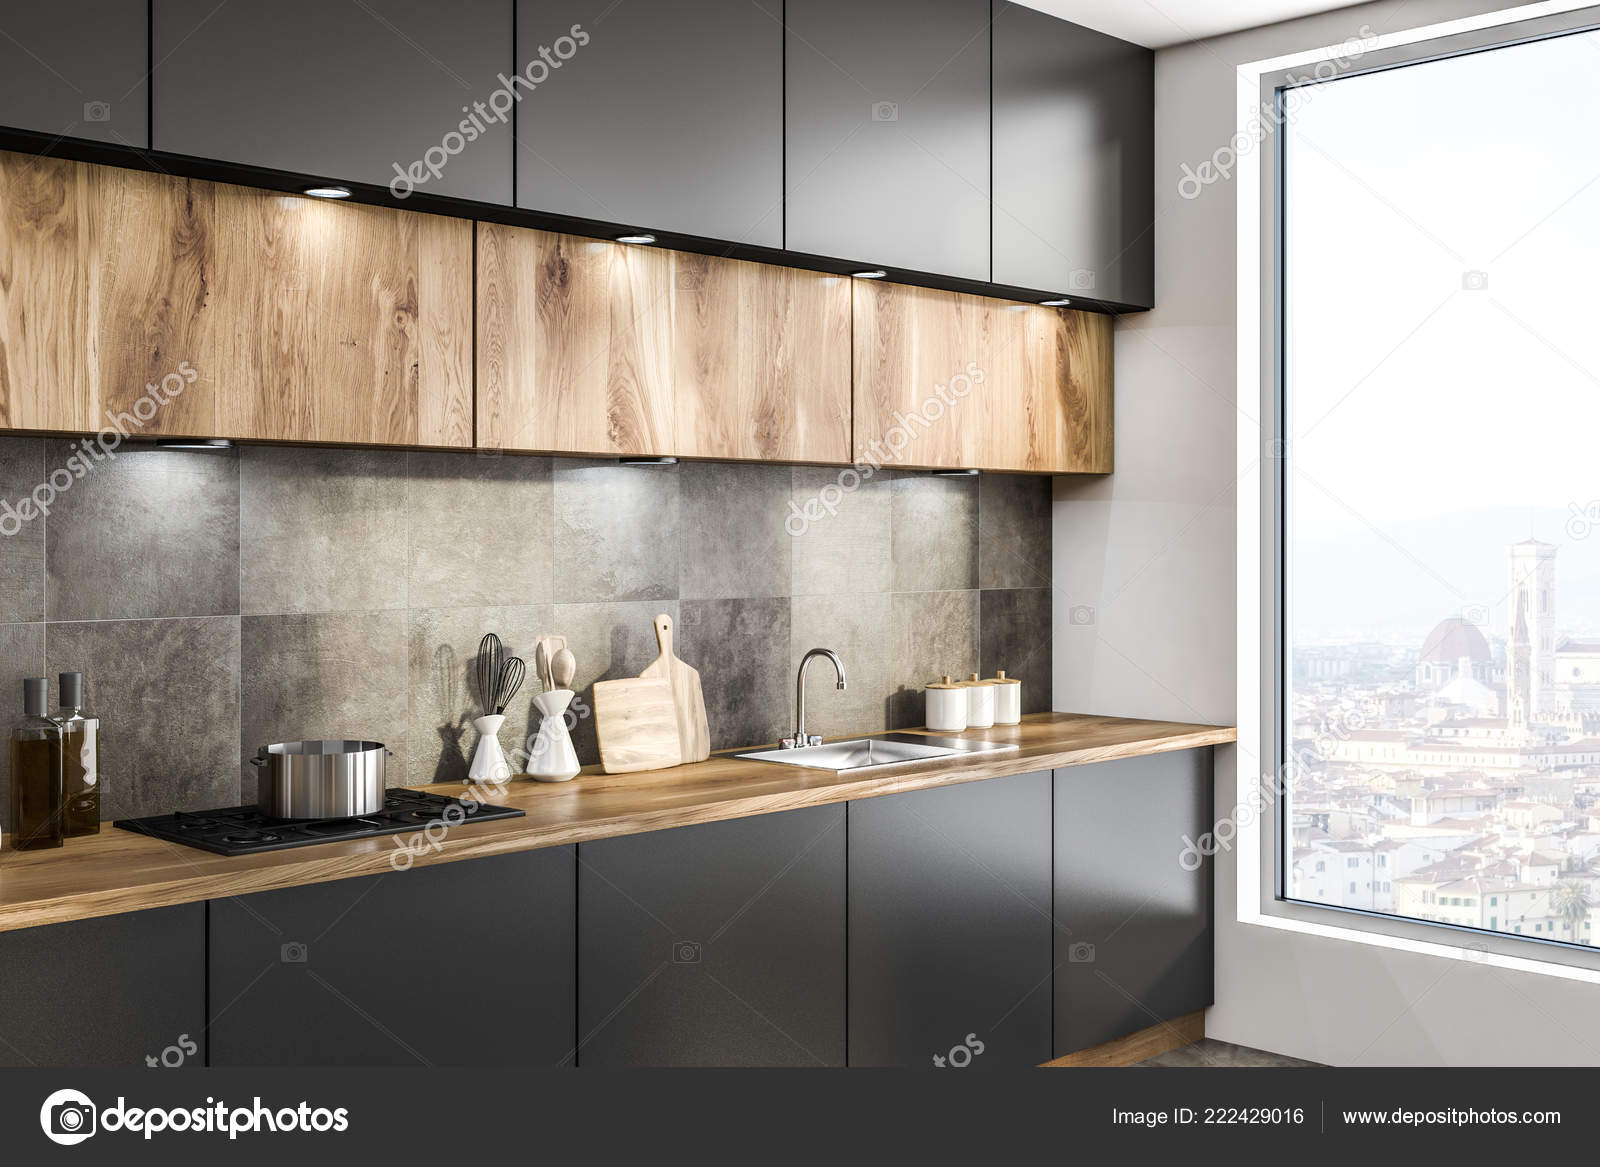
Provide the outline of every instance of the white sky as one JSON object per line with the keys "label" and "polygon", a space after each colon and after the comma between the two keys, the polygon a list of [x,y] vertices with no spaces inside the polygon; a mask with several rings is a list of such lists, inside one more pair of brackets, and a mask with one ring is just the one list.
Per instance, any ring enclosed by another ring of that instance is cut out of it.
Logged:
{"label": "white sky", "polygon": [[[1600,497],[1600,145],[1600,37],[1585,33],[1319,85],[1293,117],[1288,134],[1289,378],[1294,461],[1320,488],[1302,480],[1293,491],[1297,540],[1335,542],[1363,528],[1352,511],[1380,526],[1482,508],[1521,506],[1558,512]],[[1464,290],[1463,272],[1487,272],[1487,291]],[[1539,536],[1556,541],[1560,530],[1539,530]]]}

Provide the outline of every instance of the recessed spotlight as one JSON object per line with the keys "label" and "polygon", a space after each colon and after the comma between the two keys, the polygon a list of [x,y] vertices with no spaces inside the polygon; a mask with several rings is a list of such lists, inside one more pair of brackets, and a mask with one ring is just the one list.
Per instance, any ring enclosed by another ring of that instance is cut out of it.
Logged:
{"label": "recessed spotlight", "polygon": [[234,444],[231,440],[223,439],[160,439],[155,442],[156,447],[163,449],[212,451],[232,449]]}
{"label": "recessed spotlight", "polygon": [[319,185],[302,189],[302,194],[311,197],[325,199],[342,199],[350,197],[352,192],[347,187],[336,185]]}
{"label": "recessed spotlight", "polygon": [[1068,298],[1058,298],[1040,302],[1040,306],[1053,307],[1061,307],[1068,306],[1073,302]]}
{"label": "recessed spotlight", "polygon": [[627,466],[674,466],[678,464],[678,458],[671,456],[660,456],[658,457],[623,457],[618,459],[619,464]]}
{"label": "recessed spotlight", "polygon": [[977,469],[961,468],[953,468],[949,469],[937,469],[932,471],[932,475],[938,477],[954,477],[977,476],[981,472]]}
{"label": "recessed spotlight", "polygon": [[884,270],[878,269],[858,271],[851,273],[852,278],[865,279],[878,279],[885,278],[888,273]]}
{"label": "recessed spotlight", "polygon": [[654,244],[658,238],[652,233],[637,233],[622,235],[616,238],[617,242],[628,244]]}

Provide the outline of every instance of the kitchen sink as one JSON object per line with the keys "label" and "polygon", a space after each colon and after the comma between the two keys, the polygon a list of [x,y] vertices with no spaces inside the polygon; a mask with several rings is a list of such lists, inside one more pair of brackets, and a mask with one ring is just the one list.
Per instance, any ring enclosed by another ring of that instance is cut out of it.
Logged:
{"label": "kitchen sink", "polygon": [[883,733],[791,749],[771,749],[738,753],[732,756],[794,766],[835,771],[854,771],[950,757],[967,754],[1011,751],[1018,748],[1015,744],[899,733]]}

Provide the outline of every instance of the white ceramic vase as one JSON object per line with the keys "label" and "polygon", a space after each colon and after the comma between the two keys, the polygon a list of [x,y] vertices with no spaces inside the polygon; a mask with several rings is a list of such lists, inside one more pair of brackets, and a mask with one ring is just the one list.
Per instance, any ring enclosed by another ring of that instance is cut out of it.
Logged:
{"label": "white ceramic vase", "polygon": [[576,693],[568,689],[558,689],[539,694],[532,701],[542,716],[540,727],[530,746],[528,774],[536,780],[547,782],[561,782],[569,780],[578,774],[580,767],[565,719],[566,712]]}
{"label": "white ceramic vase", "polygon": [[479,716],[472,724],[479,737],[469,769],[469,781],[480,784],[502,784],[511,778],[511,769],[497,736],[506,719],[503,714]]}

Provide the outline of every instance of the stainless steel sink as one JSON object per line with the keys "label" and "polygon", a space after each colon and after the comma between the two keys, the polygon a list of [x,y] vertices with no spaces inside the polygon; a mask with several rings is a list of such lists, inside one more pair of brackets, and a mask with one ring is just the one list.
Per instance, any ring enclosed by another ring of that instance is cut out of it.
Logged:
{"label": "stainless steel sink", "polygon": [[795,748],[741,752],[733,756],[800,767],[839,771],[854,771],[943,758],[966,754],[1011,751],[1018,748],[1015,744],[953,738],[943,738],[901,733],[882,733],[851,739]]}

